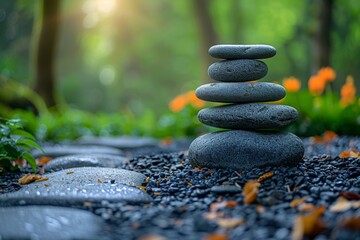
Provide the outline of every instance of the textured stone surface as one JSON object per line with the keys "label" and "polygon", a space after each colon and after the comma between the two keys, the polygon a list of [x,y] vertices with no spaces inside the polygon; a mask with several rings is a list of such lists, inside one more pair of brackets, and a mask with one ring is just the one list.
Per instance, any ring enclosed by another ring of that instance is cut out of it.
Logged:
{"label": "textured stone surface", "polygon": [[78,209],[70,208],[46,206],[22,206],[20,207],[14,207],[0,208],[0,239],[42,239],[46,240],[51,239],[96,239],[100,237],[100,233],[102,229],[103,223],[101,218],[87,211]]}
{"label": "textured stone surface", "polygon": [[302,141],[296,136],[290,133],[257,131],[249,131],[236,130],[232,131],[217,132],[206,134],[195,139],[190,146],[189,151],[189,158],[190,162],[194,167],[225,168],[240,169],[244,170],[264,166],[296,166],[301,160],[304,153],[304,147]]}
{"label": "textured stone surface", "polygon": [[201,99],[207,101],[215,102],[236,103],[259,102],[275,101],[283,98],[286,94],[285,88],[278,84],[270,83],[266,82],[236,83],[221,83],[213,83],[205,84],[196,89],[196,96]]}
{"label": "textured stone surface", "polygon": [[264,129],[281,127],[286,126],[297,120],[298,114],[297,110],[292,107],[284,105],[267,104],[259,103],[248,103],[244,104],[232,104],[208,108],[203,109],[198,112],[198,117],[201,122],[207,125],[220,128],[231,129]]}
{"label": "textured stone surface", "polygon": [[89,145],[100,145],[119,148],[120,149],[131,149],[149,147],[155,147],[159,146],[159,141],[155,139],[151,138],[142,138],[136,137],[125,136],[121,137],[86,137],[82,138],[75,142],[76,144]]}
{"label": "textured stone surface", "polygon": [[257,80],[263,77],[267,74],[268,70],[267,65],[263,62],[258,60],[244,59],[239,60],[226,60],[214,63],[209,67],[208,72],[209,76],[213,79],[218,81],[229,82],[242,82],[246,81]]}
{"label": "textured stone surface", "polygon": [[56,145],[52,146],[42,146],[44,153],[36,149],[36,150],[32,151],[32,155],[36,158],[37,157],[45,156],[54,158],[56,157],[69,155],[80,154],[107,154],[118,155],[123,155],[122,151],[116,148],[103,146],[91,145],[93,146],[85,146],[65,145]]}
{"label": "textured stone surface", "polygon": [[45,171],[49,171],[56,170],[72,168],[77,167],[88,167],[92,166],[105,167],[113,168],[121,166],[122,163],[128,159],[124,157],[107,154],[80,154],[76,155],[71,155],[59,157],[52,159],[49,163],[45,165]]}
{"label": "textured stone surface", "polygon": [[130,186],[138,186],[142,184],[145,179],[145,175],[131,171],[120,169],[93,167],[85,167],[81,168],[75,168],[67,169],[43,175],[49,179],[41,182],[35,182],[27,185],[23,185],[19,191],[0,195],[0,205],[13,205],[34,204],[67,206],[68,204],[81,205],[86,201],[95,202],[107,201],[112,202],[118,202],[120,201],[132,203],[136,203],[151,202],[151,197],[141,190]]}
{"label": "textured stone surface", "polygon": [[212,57],[226,59],[258,59],[269,58],[275,56],[277,50],[273,47],[268,45],[214,45],[216,46],[212,46],[209,50],[209,53]]}

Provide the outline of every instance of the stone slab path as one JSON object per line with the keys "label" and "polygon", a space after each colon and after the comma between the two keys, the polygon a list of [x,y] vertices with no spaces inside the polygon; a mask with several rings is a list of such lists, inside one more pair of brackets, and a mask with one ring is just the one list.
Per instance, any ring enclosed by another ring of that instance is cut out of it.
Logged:
{"label": "stone slab path", "polygon": [[47,239],[94,239],[98,238],[103,225],[103,220],[99,217],[88,211],[78,209],[70,208],[47,206],[28,206],[24,207],[14,207],[0,208],[0,239]]}

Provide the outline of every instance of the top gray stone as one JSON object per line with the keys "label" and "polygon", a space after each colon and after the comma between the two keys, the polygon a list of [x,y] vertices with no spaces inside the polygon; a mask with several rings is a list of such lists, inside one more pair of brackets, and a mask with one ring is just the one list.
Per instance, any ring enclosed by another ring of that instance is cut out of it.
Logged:
{"label": "top gray stone", "polygon": [[64,145],[55,145],[53,146],[42,146],[44,152],[42,152],[36,149],[32,151],[32,155],[36,158],[43,156],[52,157],[52,158],[69,155],[80,154],[108,154],[115,155],[119,156],[125,154],[120,150],[116,148],[110,147],[93,145],[89,146]]}
{"label": "top gray stone", "polygon": [[269,45],[214,45],[216,46],[212,46],[209,50],[209,54],[213,57],[223,59],[261,59],[273,57],[276,53],[276,49],[273,47]]}
{"label": "top gray stone", "polygon": [[101,237],[100,235],[104,224],[102,218],[87,211],[74,208],[70,208],[49,206],[21,206],[15,207],[0,208],[0,239],[42,239],[46,240],[51,239],[60,239],[64,240],[81,239],[97,239]]}

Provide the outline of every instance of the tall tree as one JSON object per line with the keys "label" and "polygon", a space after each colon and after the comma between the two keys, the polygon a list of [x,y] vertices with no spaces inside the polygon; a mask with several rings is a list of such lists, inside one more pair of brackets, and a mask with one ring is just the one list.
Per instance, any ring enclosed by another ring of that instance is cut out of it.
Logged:
{"label": "tall tree", "polygon": [[41,24],[40,31],[37,48],[37,52],[35,64],[36,73],[35,74],[35,89],[43,99],[48,107],[56,106],[55,91],[55,82],[54,65],[57,43],[57,39],[60,19],[59,0],[42,0],[41,20]]}
{"label": "tall tree", "polygon": [[334,0],[317,0],[317,24],[314,36],[314,59],[313,70],[316,70],[322,67],[330,65],[331,53],[331,36],[333,21],[333,16]]}
{"label": "tall tree", "polygon": [[191,0],[198,25],[200,34],[201,47],[200,52],[201,50],[202,66],[202,73],[205,73],[202,77],[202,81],[208,81],[209,79],[207,75],[207,70],[209,66],[214,60],[208,55],[208,49],[212,46],[218,43],[218,37],[214,28],[214,25],[210,13],[210,8],[211,1],[205,0]]}

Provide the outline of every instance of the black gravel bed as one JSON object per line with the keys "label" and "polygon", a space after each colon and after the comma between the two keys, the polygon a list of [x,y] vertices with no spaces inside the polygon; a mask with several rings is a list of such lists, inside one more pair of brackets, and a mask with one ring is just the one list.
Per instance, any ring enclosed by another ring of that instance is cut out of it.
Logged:
{"label": "black gravel bed", "polygon": [[[360,230],[353,230],[341,227],[341,221],[349,217],[360,217],[360,208],[352,208],[339,212],[335,212],[328,210],[342,194],[349,192],[360,195],[360,158],[338,158],[339,154],[344,151],[354,149],[360,150],[360,138],[348,137],[339,137],[326,144],[314,143],[311,138],[303,139],[306,151],[305,156],[299,165],[295,167],[273,167],[255,168],[249,171],[238,171],[227,169],[221,169],[193,168],[189,163],[186,152],[181,152],[139,156],[126,162],[122,168],[139,172],[147,176],[147,181],[143,185],[143,189],[155,199],[152,203],[143,205],[130,205],[122,203],[114,203],[104,202],[90,206],[82,207],[102,217],[106,223],[101,239],[158,239],[205,239],[216,233],[223,234],[229,238],[213,238],[218,239],[290,239],[294,227],[295,217],[309,212],[290,205],[293,199],[306,198],[305,204],[316,207],[325,206],[326,210],[322,218],[327,228],[313,239],[319,240],[326,239],[360,239]],[[242,193],[242,188],[246,182],[256,179],[267,172],[274,172],[273,176],[262,181],[256,200],[251,204],[244,204],[244,197]],[[7,173],[0,175],[0,193],[15,191],[21,187],[17,182],[18,177],[24,173]],[[239,220],[238,224],[231,225],[228,219]],[[219,221],[225,219],[225,223]]]}

